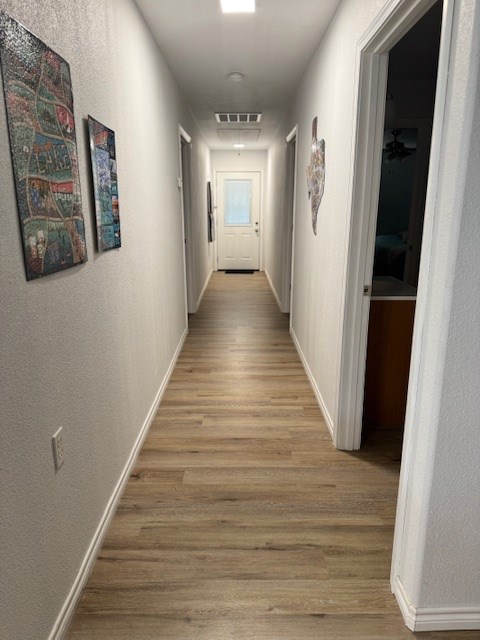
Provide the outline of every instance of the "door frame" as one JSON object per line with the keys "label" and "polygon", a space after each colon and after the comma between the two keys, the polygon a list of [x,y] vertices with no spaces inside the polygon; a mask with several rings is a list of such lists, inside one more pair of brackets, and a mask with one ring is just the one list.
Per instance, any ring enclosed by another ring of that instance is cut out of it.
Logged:
{"label": "door frame", "polygon": [[263,271],[263,171],[259,169],[243,170],[216,169],[214,173],[215,201],[215,222],[216,226],[215,241],[215,271],[219,271],[218,264],[218,240],[219,234],[220,216],[218,204],[219,200],[219,190],[218,180],[219,174],[226,173],[232,174],[239,173],[252,173],[259,174],[259,231],[260,235],[259,244],[259,271]]}
{"label": "door frame", "polygon": [[[295,231],[296,209],[297,183],[298,145],[298,123],[295,126],[286,137],[287,151],[287,170],[290,169],[288,162],[288,145],[295,141],[295,152],[293,158],[293,179],[291,211],[287,211],[286,249],[287,263],[290,258],[290,270],[285,269],[281,310],[285,313],[290,313],[290,331],[292,327],[292,307],[294,279],[294,251]],[[290,208],[290,203],[287,202],[286,206]]]}
{"label": "door frame", "polygon": [[[336,412],[335,447],[346,450],[360,449],[361,440],[366,354],[370,297],[364,294],[365,287],[371,287],[374,245],[379,193],[389,51],[434,4],[436,0],[389,0],[357,45],[355,131],[354,151],[352,157],[351,214],[348,253],[345,277],[345,304],[342,322],[342,337],[338,371],[339,391]],[[443,0],[443,16],[434,113],[421,259],[421,272],[428,269],[433,237],[433,220],[442,148],[443,127],[455,0]],[[424,320],[424,293],[419,286],[414,330],[414,334],[422,331]],[[416,384],[410,378],[407,405],[415,404]],[[411,372],[419,358],[419,348],[414,336],[411,363]]]}
{"label": "door frame", "polygon": [[[179,176],[178,186],[181,200],[182,218],[182,236],[185,288],[185,299],[187,322],[188,325],[188,314],[195,313],[197,309],[195,292],[194,251],[191,214],[192,212],[192,169],[191,146],[192,138],[180,124],[178,130],[179,158]],[[182,150],[182,142],[189,148],[189,157],[188,176],[184,176],[184,172]],[[188,189],[184,188],[185,181],[188,180]]]}

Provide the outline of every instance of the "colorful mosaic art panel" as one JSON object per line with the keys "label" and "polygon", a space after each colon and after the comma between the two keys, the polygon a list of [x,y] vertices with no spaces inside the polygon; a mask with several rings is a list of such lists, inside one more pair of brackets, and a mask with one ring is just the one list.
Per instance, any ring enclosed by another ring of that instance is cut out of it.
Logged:
{"label": "colorful mosaic art panel", "polygon": [[86,262],[85,226],[82,212],[71,77],[68,63],[20,24],[0,11],[0,58],[7,113],[12,160],[23,244],[27,280],[51,274]]}
{"label": "colorful mosaic art panel", "polygon": [[118,192],[117,167],[114,132],[89,116],[88,121],[93,179],[97,229],[97,242],[99,251],[104,251],[121,247]]}

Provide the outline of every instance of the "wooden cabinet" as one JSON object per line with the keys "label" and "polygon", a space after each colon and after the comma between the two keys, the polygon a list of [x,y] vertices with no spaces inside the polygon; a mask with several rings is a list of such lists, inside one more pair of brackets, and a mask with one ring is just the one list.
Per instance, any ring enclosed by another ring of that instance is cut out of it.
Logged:
{"label": "wooden cabinet", "polygon": [[367,352],[365,386],[363,424],[365,433],[382,428],[389,429],[403,427],[405,415],[415,307],[415,300],[411,299],[404,300],[383,298],[379,300],[371,299]]}

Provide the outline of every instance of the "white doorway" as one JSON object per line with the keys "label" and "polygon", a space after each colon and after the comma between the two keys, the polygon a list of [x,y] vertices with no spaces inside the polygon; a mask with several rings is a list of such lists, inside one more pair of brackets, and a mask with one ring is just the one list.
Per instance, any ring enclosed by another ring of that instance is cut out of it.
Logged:
{"label": "white doorway", "polygon": [[192,190],[192,181],[191,138],[181,126],[179,130],[180,154],[180,173],[179,186],[181,198],[183,219],[182,221],[184,252],[185,274],[186,299],[187,313],[196,313],[196,305],[194,281],[194,245],[192,235],[191,206]]}
{"label": "white doorway", "polygon": [[[435,0],[398,0],[387,4],[369,30],[358,44],[357,77],[358,89],[355,117],[356,127],[352,158],[353,186],[351,196],[351,214],[346,279],[346,293],[342,332],[339,376],[340,386],[336,411],[335,445],[340,449],[351,450],[360,448],[363,420],[365,372],[371,291],[380,185],[389,60],[389,52],[435,3]],[[413,500],[406,502],[411,489],[409,474],[414,464],[418,464],[415,416],[417,409],[420,369],[428,301],[427,286],[429,275],[436,268],[431,259],[437,229],[435,216],[438,183],[444,144],[445,118],[454,15],[455,0],[443,0],[442,21],[434,111],[422,240],[420,275],[417,294],[405,421],[405,435],[403,443],[391,572],[391,588],[396,597],[408,627],[414,630],[413,614],[416,618],[420,610],[414,608],[398,579],[401,559],[405,560],[405,541],[403,533],[407,523],[418,516]],[[425,630],[445,627],[432,627],[426,622]],[[409,568],[416,572],[418,568],[410,563]]]}
{"label": "white doorway", "polygon": [[432,123],[431,117],[435,106],[435,92],[443,3],[439,0],[403,37],[390,51],[380,181],[373,254],[369,256],[368,277],[372,284],[370,299],[362,429],[362,444],[387,437],[400,453],[403,437],[413,331],[418,285],[430,151]]}
{"label": "white doorway", "polygon": [[[287,189],[285,202],[286,210],[286,229],[285,266],[283,290],[283,294],[281,304],[281,310],[285,313],[291,313],[291,304],[293,280],[293,266],[294,230],[296,191],[297,139],[297,125],[286,138],[286,185]],[[291,328],[292,318],[290,318],[290,326]]]}
{"label": "white doorway", "polygon": [[217,265],[219,270],[258,270],[260,266],[260,189],[261,179],[260,172],[217,172],[216,180],[217,202]]}
{"label": "white doorway", "polygon": [[[352,159],[354,176],[348,266],[346,277],[346,301],[343,328],[342,352],[340,359],[340,391],[338,396],[335,444],[339,449],[352,450],[360,448],[362,431],[366,354],[373,266],[384,132],[384,125],[389,57],[389,52],[435,3],[435,0],[401,0],[388,8],[359,43],[357,125],[355,151]],[[427,194],[425,208],[425,223],[423,235],[422,262],[428,263],[428,253],[433,234],[432,224],[438,171],[441,155],[441,144],[448,72],[454,0],[443,0],[443,13]],[[423,305],[422,292],[419,288],[415,318],[415,333],[422,320],[421,309]],[[408,403],[414,401],[415,385],[410,379]],[[412,363],[418,354],[412,350]]]}

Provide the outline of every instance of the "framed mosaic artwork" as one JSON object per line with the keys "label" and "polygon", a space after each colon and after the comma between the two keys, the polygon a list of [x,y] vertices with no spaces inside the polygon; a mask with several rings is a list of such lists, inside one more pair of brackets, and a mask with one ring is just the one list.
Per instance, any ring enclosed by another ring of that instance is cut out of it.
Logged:
{"label": "framed mosaic artwork", "polygon": [[27,280],[51,274],[86,262],[85,224],[82,211],[71,78],[69,64],[61,57],[19,23],[0,11],[0,55],[12,160]]}
{"label": "framed mosaic artwork", "polygon": [[117,166],[115,144],[115,135],[113,131],[90,116],[88,116],[88,124],[95,204],[97,231],[97,246],[100,252],[121,247],[118,193]]}

